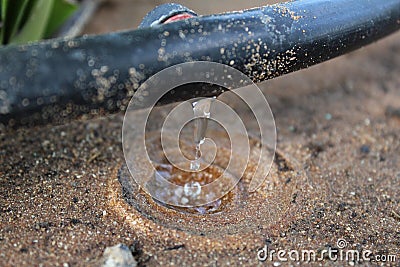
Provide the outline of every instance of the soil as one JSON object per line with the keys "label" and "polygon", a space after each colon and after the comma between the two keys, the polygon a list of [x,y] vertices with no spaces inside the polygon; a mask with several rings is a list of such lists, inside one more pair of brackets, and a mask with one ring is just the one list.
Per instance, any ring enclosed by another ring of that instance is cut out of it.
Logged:
{"label": "soil", "polygon": [[[157,204],[144,194],[129,195],[136,189],[123,188],[124,161],[121,143],[121,134],[123,114],[95,120],[75,122],[60,127],[41,127],[10,133],[0,132],[0,266],[97,266],[105,248],[121,243],[128,245],[139,265],[176,265],[180,266],[211,265],[258,265],[257,251],[266,245],[271,249],[313,249],[317,251],[338,247],[337,239],[346,239],[348,249],[371,250],[374,255],[397,255],[397,261],[386,265],[400,266],[400,75],[400,32],[368,47],[311,68],[263,83],[259,85],[268,99],[275,117],[278,133],[278,154],[270,178],[274,186],[272,191],[266,186],[256,193],[228,206],[229,212],[201,215],[182,213]],[[99,33],[135,27],[146,12],[164,1],[134,1],[115,0],[103,5],[86,29],[86,33]],[[266,3],[261,1],[234,2],[230,1],[180,1],[201,14],[252,7]],[[345,263],[324,260],[323,265],[341,265]],[[282,264],[276,259],[263,264]],[[246,209],[238,204],[248,205]]]}

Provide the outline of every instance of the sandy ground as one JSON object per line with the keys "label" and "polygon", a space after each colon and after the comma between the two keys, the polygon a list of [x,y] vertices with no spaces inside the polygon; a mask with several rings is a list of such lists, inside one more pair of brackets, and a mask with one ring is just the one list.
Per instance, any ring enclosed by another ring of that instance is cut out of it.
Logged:
{"label": "sandy ground", "polygon": [[[282,202],[261,201],[260,193],[249,197],[246,203],[253,207],[249,213],[240,213],[240,209],[230,211],[231,221],[213,217],[194,218],[168,211],[145,197],[138,195],[136,205],[130,206],[125,199],[135,199],[127,193],[122,194],[118,172],[124,162],[121,146],[121,132],[122,114],[107,118],[83,122],[76,122],[59,127],[45,127],[14,133],[0,133],[0,266],[77,266],[96,265],[105,248],[120,243],[130,246],[134,256],[140,265],[249,265],[258,264],[257,251],[265,245],[272,249],[310,249],[320,251],[329,247],[337,248],[337,239],[346,239],[348,249],[372,251],[374,255],[397,255],[397,261],[386,265],[400,266],[400,64],[400,32],[371,46],[323,64],[261,84],[274,113],[278,130],[278,146],[285,164],[296,167],[288,172],[276,166],[271,176],[278,184]],[[86,33],[98,33],[136,27],[145,13],[163,1],[132,1],[116,0],[103,6],[86,29]],[[251,7],[267,3],[263,1],[217,1],[180,1],[201,14]],[[325,260],[321,265],[342,265],[346,263]],[[263,264],[281,264],[276,258]],[[206,230],[201,232],[202,224]]]}

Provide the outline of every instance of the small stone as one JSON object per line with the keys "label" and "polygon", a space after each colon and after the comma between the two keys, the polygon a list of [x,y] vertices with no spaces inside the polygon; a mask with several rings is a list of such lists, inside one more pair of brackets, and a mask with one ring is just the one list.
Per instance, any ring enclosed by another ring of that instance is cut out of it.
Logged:
{"label": "small stone", "polygon": [[387,107],[385,112],[386,116],[396,118],[400,118],[400,108],[396,108],[391,106],[389,106]]}
{"label": "small stone", "polygon": [[103,257],[101,261],[101,266],[104,267],[133,267],[137,266],[137,263],[128,247],[126,245],[122,244],[118,244],[118,245],[111,247],[107,247],[103,253]]}
{"label": "small stone", "polygon": [[325,119],[329,121],[330,120],[332,119],[332,115],[330,113],[326,113],[328,114],[325,114]]}
{"label": "small stone", "polygon": [[50,141],[49,140],[45,140],[42,142],[42,146],[45,147],[49,145],[50,145]]}
{"label": "small stone", "polygon": [[368,154],[370,151],[370,147],[366,145],[362,145],[360,148],[360,152],[363,154]]}
{"label": "small stone", "polygon": [[297,130],[295,126],[291,125],[288,127],[288,128],[290,132],[296,132],[296,130]]}

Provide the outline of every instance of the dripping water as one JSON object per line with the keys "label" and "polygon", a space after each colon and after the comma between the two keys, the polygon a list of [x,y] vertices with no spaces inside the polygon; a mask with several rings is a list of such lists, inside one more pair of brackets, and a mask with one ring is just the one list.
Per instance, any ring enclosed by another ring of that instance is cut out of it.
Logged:
{"label": "dripping water", "polygon": [[195,118],[194,121],[194,130],[193,137],[195,149],[195,155],[193,160],[191,161],[190,168],[191,171],[197,171],[200,169],[201,147],[205,140],[205,137],[208,125],[208,121],[210,117],[211,106],[215,98],[206,98],[198,100],[192,102],[193,113]]}

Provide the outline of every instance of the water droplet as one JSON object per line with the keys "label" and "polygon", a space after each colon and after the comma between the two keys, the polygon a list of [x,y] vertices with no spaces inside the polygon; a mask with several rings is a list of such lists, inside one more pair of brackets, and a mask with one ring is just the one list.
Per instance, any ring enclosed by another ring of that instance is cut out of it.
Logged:
{"label": "water droplet", "polygon": [[204,142],[210,116],[210,111],[212,103],[214,100],[214,98],[206,98],[192,102],[193,112],[195,117],[194,122],[194,136],[193,136],[195,148],[195,159],[191,162],[190,169],[193,171],[198,171],[200,168],[201,146]]}

